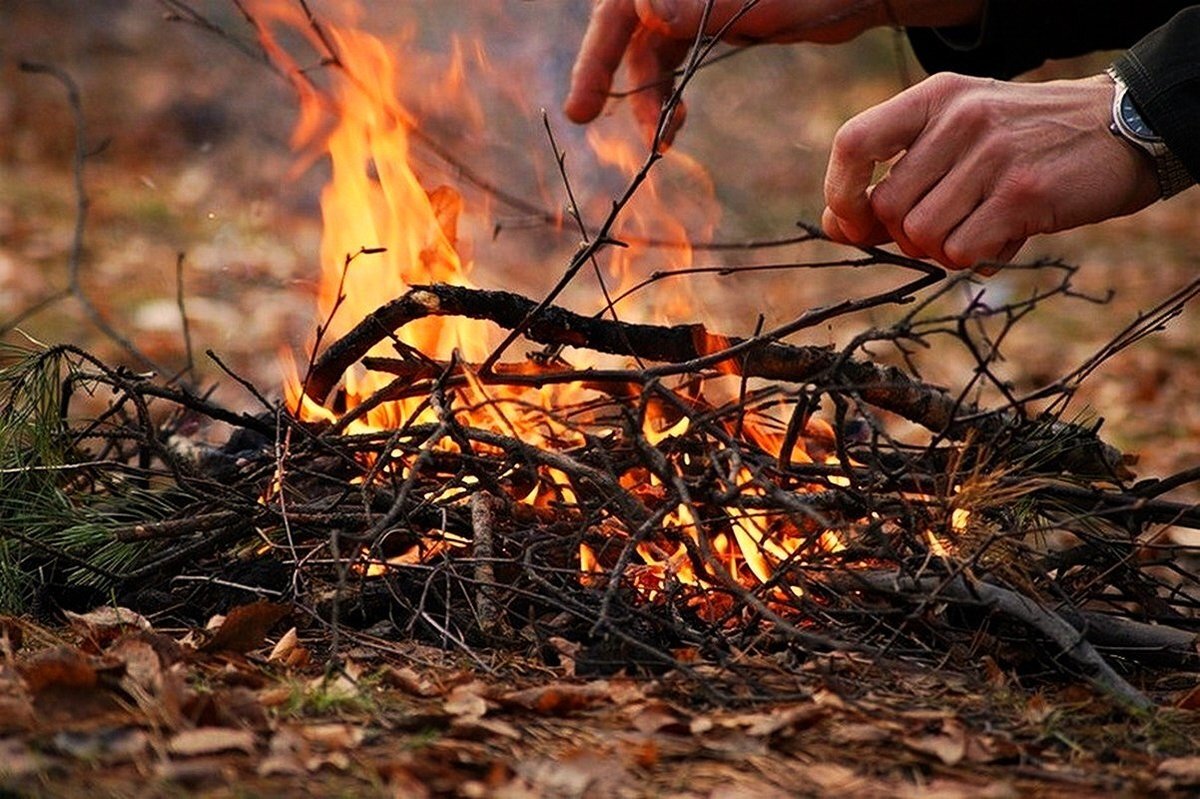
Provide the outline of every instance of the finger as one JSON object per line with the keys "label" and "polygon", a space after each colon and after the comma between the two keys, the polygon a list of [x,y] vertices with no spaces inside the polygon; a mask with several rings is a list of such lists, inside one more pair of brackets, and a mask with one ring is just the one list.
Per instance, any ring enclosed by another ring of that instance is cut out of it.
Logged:
{"label": "finger", "polygon": [[825,178],[824,189],[826,204],[841,221],[843,230],[855,243],[860,243],[879,222],[871,206],[868,191],[877,164],[887,161],[910,147],[925,127],[929,109],[923,93],[912,89],[862,113],[845,123],[835,136]]}
{"label": "finger", "polygon": [[990,277],[999,272],[1003,265],[1012,261],[1023,246],[1027,240],[1022,238],[1017,240],[1011,241],[1006,244],[995,259],[978,263],[972,268],[976,273],[985,277]]}
{"label": "finger", "polygon": [[[630,99],[635,117],[649,140],[653,138],[659,126],[661,113],[674,90],[676,68],[681,64],[690,48],[690,43],[680,40],[663,39],[659,34],[646,28],[641,28],[633,34],[627,55],[630,78],[634,85]],[[670,144],[683,122],[687,110],[679,103],[664,130],[661,143],[664,147]]]}
{"label": "finger", "polygon": [[[946,138],[936,136],[936,131],[926,130],[914,144],[890,166],[887,174],[869,190],[870,204],[875,217],[886,227],[894,240],[909,254],[920,252],[916,257],[934,256],[927,248],[928,240],[915,241],[909,234],[908,218],[931,190],[942,181],[961,159],[964,147],[961,137],[953,136]],[[961,221],[960,217],[942,231],[944,235]]]}
{"label": "finger", "polygon": [[639,22],[633,0],[597,0],[572,71],[570,85],[563,109],[568,118],[577,123],[585,123],[595,119],[603,109],[615,74]]}
{"label": "finger", "polygon": [[853,246],[876,246],[888,243],[892,241],[889,231],[882,224],[877,224],[868,231],[867,235],[859,239],[852,239],[847,235],[842,226],[842,222],[828,207],[823,210],[822,217],[822,227],[825,234],[832,241]]}
{"label": "finger", "polygon": [[706,20],[705,15],[709,0],[637,0],[638,11],[645,23],[665,35],[674,38],[694,37],[704,21],[706,35],[714,35],[724,31],[726,40],[750,42],[767,40],[777,42],[797,41],[805,39],[824,40],[843,40],[871,24],[882,24],[887,20],[873,17],[874,6],[849,15],[841,3],[824,11],[814,8],[811,3],[799,3],[794,0],[760,0],[748,8],[745,0],[713,0]]}
{"label": "finger", "polygon": [[921,257],[931,258],[948,267],[955,268],[963,266],[946,254],[947,238],[967,219],[974,213],[985,200],[989,187],[980,170],[972,168],[971,161],[961,162],[940,178],[904,216],[900,223],[902,236]]}
{"label": "finger", "polygon": [[1020,217],[1014,215],[1010,205],[1001,197],[994,195],[981,203],[979,207],[951,232],[945,241],[944,250],[948,266],[955,268],[972,268],[984,262],[1006,262],[1014,256],[1032,231],[1026,231]]}

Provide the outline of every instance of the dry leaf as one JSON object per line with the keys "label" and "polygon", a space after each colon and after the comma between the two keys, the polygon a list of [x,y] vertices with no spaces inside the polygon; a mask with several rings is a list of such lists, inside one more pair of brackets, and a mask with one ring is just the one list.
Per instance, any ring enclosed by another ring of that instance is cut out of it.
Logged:
{"label": "dry leaf", "polygon": [[289,656],[296,650],[299,645],[299,640],[297,632],[297,628],[293,626],[277,641],[267,659],[268,662],[286,661]]}
{"label": "dry leaf", "polygon": [[23,741],[16,739],[0,739],[0,775],[5,783],[17,779],[37,774],[42,771],[44,767],[43,758],[37,754]]}
{"label": "dry leaf", "polygon": [[363,726],[337,723],[305,725],[299,728],[300,735],[308,742],[328,750],[342,750],[355,748],[361,744],[365,737],[365,730]]}
{"label": "dry leaf", "polygon": [[640,732],[647,735],[660,732],[679,734],[687,734],[692,732],[691,720],[684,717],[668,704],[664,702],[659,701],[648,703],[640,708],[631,719],[632,726]]}
{"label": "dry leaf", "polygon": [[231,751],[239,751],[252,755],[256,749],[256,736],[253,731],[219,727],[201,727],[195,729],[182,731],[174,735],[168,742],[168,751],[172,754],[183,757],[193,757]]}
{"label": "dry leaf", "polygon": [[1200,786],[1200,755],[1167,759],[1158,764],[1157,775],[1169,780],[1173,787],[1184,786]]}
{"label": "dry leaf", "polygon": [[142,754],[150,745],[149,735],[143,730],[132,727],[110,727],[80,731],[63,731],[56,734],[53,739],[53,747],[62,754],[79,759],[108,763],[114,763],[130,761]]}
{"label": "dry leaf", "polygon": [[781,708],[765,714],[761,714],[759,718],[747,726],[746,731],[749,735],[759,737],[771,737],[785,730],[791,731],[807,729],[825,718],[828,714],[828,709],[812,704],[808,704],[789,708]]}
{"label": "dry leaf", "polygon": [[508,693],[500,698],[501,703],[509,707],[515,707],[533,711],[545,715],[561,715],[596,706],[601,703],[611,701],[611,694],[607,683],[602,681],[582,685],[563,683],[555,683]]}
{"label": "dry leaf", "polygon": [[902,742],[910,749],[921,754],[932,755],[948,766],[954,766],[963,760],[967,752],[967,737],[965,727],[955,719],[943,722],[940,733],[931,735],[902,737]]}
{"label": "dry leaf", "polygon": [[262,645],[269,630],[290,612],[290,606],[266,601],[260,601],[251,604],[239,606],[231,610],[209,641],[200,647],[201,651],[208,652],[226,651],[242,654],[257,648]]}
{"label": "dry leaf", "polygon": [[519,740],[524,737],[523,733],[516,727],[502,720],[485,718],[460,717],[453,720],[450,726],[451,733],[454,738],[462,740],[474,740],[495,741],[497,737],[504,737],[514,740]]}
{"label": "dry leaf", "polygon": [[381,678],[384,684],[401,690],[411,695],[426,698],[442,695],[444,691],[409,667],[399,667],[388,665],[381,672]]}
{"label": "dry leaf", "polygon": [[482,683],[473,682],[455,687],[450,693],[443,705],[443,709],[448,715],[469,719],[480,719],[488,712],[488,704],[481,694],[485,689]]}
{"label": "dry leaf", "polygon": [[55,647],[38,653],[17,667],[31,693],[37,694],[52,686],[68,688],[92,688],[98,685],[99,677],[96,666],[92,658],[72,647]]}
{"label": "dry leaf", "polygon": [[348,701],[357,698],[361,693],[361,686],[345,673],[338,673],[335,677],[329,678],[322,676],[315,677],[307,683],[306,687],[309,693],[319,693],[332,702]]}
{"label": "dry leaf", "polygon": [[6,640],[9,653],[18,651],[22,646],[24,635],[24,626],[20,619],[10,616],[0,614],[0,640]]}
{"label": "dry leaf", "polygon": [[297,775],[305,773],[304,761],[308,756],[308,744],[294,727],[284,726],[272,736],[268,745],[268,753],[258,765],[257,771],[260,776],[283,775]]}
{"label": "dry leaf", "polygon": [[1200,709],[1200,684],[1185,692],[1175,703],[1177,708],[1188,710],[1195,710]]}
{"label": "dry leaf", "polygon": [[123,607],[103,606],[84,614],[80,614],[67,611],[63,612],[73,628],[82,634],[97,638],[121,632],[128,628],[151,630],[151,624],[146,618],[134,611]]}
{"label": "dry leaf", "polygon": [[625,764],[616,756],[590,749],[569,753],[560,758],[532,758],[521,761],[516,766],[518,774],[540,795],[567,797],[606,797],[619,795],[622,787],[633,783]]}

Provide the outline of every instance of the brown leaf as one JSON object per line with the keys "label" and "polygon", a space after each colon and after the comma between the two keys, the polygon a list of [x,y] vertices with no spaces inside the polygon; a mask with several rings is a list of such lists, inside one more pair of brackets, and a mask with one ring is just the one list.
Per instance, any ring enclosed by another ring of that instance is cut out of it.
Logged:
{"label": "brown leaf", "polygon": [[287,658],[299,647],[299,641],[297,628],[293,626],[277,641],[267,659],[268,662],[286,662]]}
{"label": "brown leaf", "polygon": [[1185,692],[1176,702],[1176,707],[1187,710],[1195,710],[1200,709],[1200,684]]}
{"label": "brown leaf", "polygon": [[31,693],[37,694],[52,686],[70,688],[93,688],[99,684],[99,676],[94,660],[76,648],[70,647],[57,647],[39,652],[17,667]]}
{"label": "brown leaf", "polygon": [[632,783],[632,777],[622,760],[617,756],[591,748],[578,750],[557,758],[530,758],[517,763],[517,772],[537,795],[583,797],[618,796],[622,789]]}
{"label": "brown leaf", "polygon": [[746,731],[749,735],[759,737],[772,737],[784,731],[792,732],[809,728],[828,716],[829,712],[826,708],[811,704],[787,708],[781,708],[764,714],[747,726]]}
{"label": "brown leaf", "polygon": [[270,629],[290,612],[290,605],[260,601],[251,604],[239,606],[231,610],[210,640],[200,647],[201,651],[208,652],[228,651],[243,654],[257,648],[262,645]]}
{"label": "brown leaf", "polygon": [[353,749],[359,746],[365,738],[365,730],[362,726],[356,725],[336,723],[306,725],[299,728],[300,735],[309,743],[328,750],[340,750]]}
{"label": "brown leaf", "polygon": [[442,695],[444,691],[409,667],[399,667],[388,665],[379,674],[384,685],[397,688],[411,695],[426,698]]}
{"label": "brown leaf", "polygon": [[256,749],[256,736],[254,731],[220,727],[202,727],[194,729],[182,731],[174,735],[168,742],[168,751],[172,754],[183,757],[193,757],[231,751],[241,751],[247,754],[253,754]]}
{"label": "brown leaf", "polygon": [[132,610],[123,607],[103,606],[84,614],[63,611],[73,629],[83,635],[90,637],[99,642],[106,642],[127,629],[151,630],[151,624],[146,618]]}
{"label": "brown leaf", "polygon": [[486,688],[482,683],[473,682],[464,685],[456,686],[451,692],[443,704],[443,710],[453,716],[469,719],[480,719],[488,712],[488,705],[482,694]]}
{"label": "brown leaf", "polygon": [[943,722],[940,733],[920,736],[906,736],[901,739],[907,747],[919,753],[934,756],[946,765],[953,766],[962,761],[967,753],[967,737],[965,727],[955,719]]}
{"label": "brown leaf", "polygon": [[1173,787],[1184,786],[1195,786],[1200,785],[1200,756],[1189,756],[1166,759],[1158,765],[1157,772],[1158,776],[1164,778],[1170,782]]}
{"label": "brown leaf", "polygon": [[103,727],[98,729],[75,731],[62,731],[54,736],[53,745],[56,750],[70,757],[78,759],[108,763],[128,762],[141,755],[150,746],[150,737],[145,731],[132,727]]}
{"label": "brown leaf", "polygon": [[17,739],[0,739],[0,771],[3,775],[5,783],[39,773],[45,768],[44,759],[33,751],[25,742]]}
{"label": "brown leaf", "polygon": [[665,702],[653,701],[645,704],[634,715],[631,721],[633,728],[646,735],[661,732],[680,734],[686,734],[692,731],[691,721]]}
{"label": "brown leaf", "polygon": [[562,715],[595,706],[602,703],[612,701],[608,683],[601,681],[592,683],[582,684],[557,683],[511,692],[502,696],[499,701],[506,706],[524,709],[546,715]]}
{"label": "brown leaf", "polygon": [[6,639],[10,652],[17,652],[21,647],[23,642],[24,632],[24,625],[21,620],[11,616],[4,615],[0,615],[0,640]]}

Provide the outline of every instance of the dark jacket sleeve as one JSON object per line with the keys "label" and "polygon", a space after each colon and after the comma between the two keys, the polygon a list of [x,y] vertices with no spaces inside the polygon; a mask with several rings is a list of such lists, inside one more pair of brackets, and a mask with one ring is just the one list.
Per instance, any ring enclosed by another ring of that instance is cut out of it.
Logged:
{"label": "dark jacket sleeve", "polygon": [[1128,48],[1154,29],[1164,24],[1177,12],[1195,4],[1173,0],[1142,0],[1136,3],[1120,0],[987,0],[982,25],[971,29],[943,29],[911,28],[907,32],[915,54],[928,73],[946,71],[1007,79],[1039,66],[1048,59],[1073,57],[1097,50]]}
{"label": "dark jacket sleeve", "polygon": [[1200,181],[1200,4],[1178,13],[1170,22],[1143,38],[1114,62],[1113,68],[1125,82],[1146,119],[1175,155],[1181,159],[1193,178]]}
{"label": "dark jacket sleeve", "polygon": [[918,60],[928,72],[946,71],[1008,79],[1038,66],[1048,59],[1072,57],[1096,50],[1131,48],[1112,65],[1128,87],[1147,120],[1184,164],[1192,176],[1200,181],[1200,4],[1162,1],[1064,0],[1053,2],[1026,0],[988,0],[982,24],[974,29],[909,29],[908,34]]}

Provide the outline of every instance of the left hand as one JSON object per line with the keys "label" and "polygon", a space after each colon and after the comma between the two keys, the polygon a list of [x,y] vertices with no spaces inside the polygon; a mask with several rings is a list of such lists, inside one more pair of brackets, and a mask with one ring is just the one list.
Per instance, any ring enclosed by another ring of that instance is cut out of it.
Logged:
{"label": "left hand", "polygon": [[[848,121],[836,135],[825,180],[826,208],[821,222],[828,237],[844,243],[870,246],[894,241],[910,257],[930,258],[949,268],[971,268],[983,263],[1008,262],[1031,235],[1063,230],[1138,211],[1160,197],[1153,162],[1109,131],[1114,85],[1106,75],[1074,80],[1037,83],[1007,83],[940,73]],[[875,168],[897,156],[888,173],[872,186]]]}

